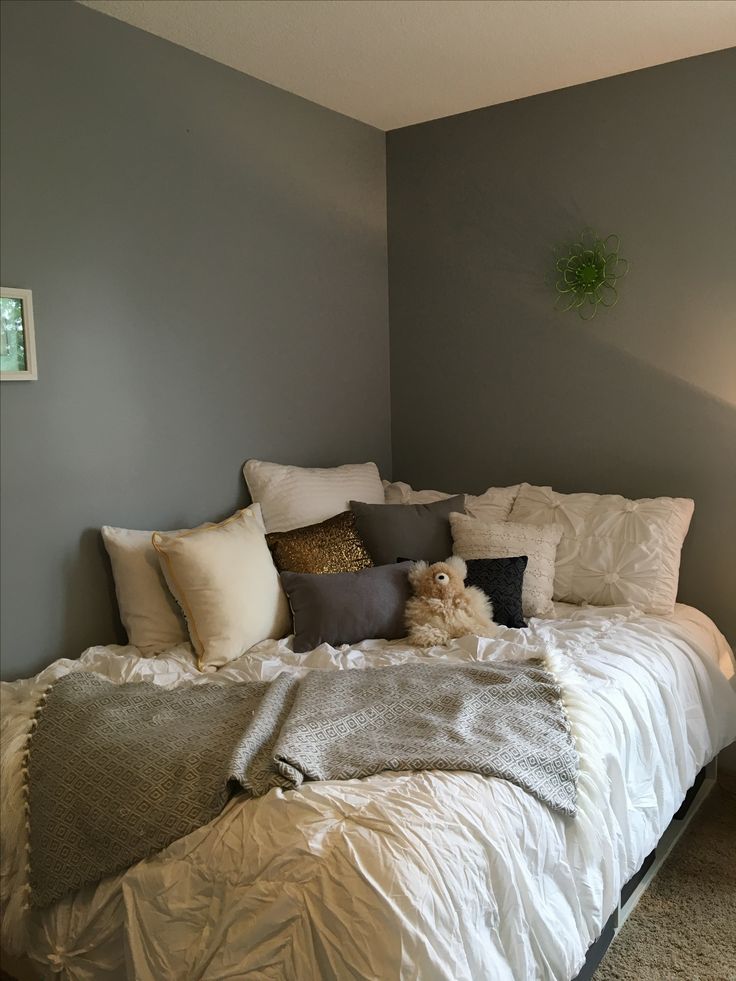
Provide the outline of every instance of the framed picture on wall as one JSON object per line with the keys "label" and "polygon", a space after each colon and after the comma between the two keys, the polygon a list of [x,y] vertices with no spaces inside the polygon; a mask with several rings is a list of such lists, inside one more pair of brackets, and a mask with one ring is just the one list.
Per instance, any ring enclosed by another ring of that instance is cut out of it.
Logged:
{"label": "framed picture on wall", "polygon": [[32,300],[32,294],[29,290],[0,287],[0,380],[4,381],[17,380],[37,380],[37,371]]}

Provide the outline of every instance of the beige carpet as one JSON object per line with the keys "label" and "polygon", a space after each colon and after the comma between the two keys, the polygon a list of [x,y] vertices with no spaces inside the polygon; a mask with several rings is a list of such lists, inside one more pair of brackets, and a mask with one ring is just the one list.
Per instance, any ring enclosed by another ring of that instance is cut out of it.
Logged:
{"label": "beige carpet", "polygon": [[723,779],[706,801],[612,944],[594,976],[594,981],[736,981],[736,781]]}

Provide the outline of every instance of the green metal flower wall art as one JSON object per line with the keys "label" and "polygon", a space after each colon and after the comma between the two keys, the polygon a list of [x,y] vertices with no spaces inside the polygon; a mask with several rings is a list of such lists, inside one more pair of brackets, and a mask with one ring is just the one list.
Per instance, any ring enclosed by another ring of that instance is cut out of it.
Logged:
{"label": "green metal flower wall art", "polygon": [[613,307],[618,301],[617,282],[628,272],[629,263],[619,255],[619,237],[613,234],[601,240],[591,229],[585,229],[577,242],[565,248],[562,254],[558,250],[556,265],[557,275],[556,288],[558,295],[554,308],[560,311],[576,310],[582,319],[589,320],[594,317],[599,307]]}

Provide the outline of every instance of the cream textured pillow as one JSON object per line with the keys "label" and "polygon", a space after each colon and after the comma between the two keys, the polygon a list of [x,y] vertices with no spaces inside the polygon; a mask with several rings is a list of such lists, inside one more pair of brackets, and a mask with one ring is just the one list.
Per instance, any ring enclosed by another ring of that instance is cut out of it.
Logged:
{"label": "cream textured pillow", "polygon": [[259,505],[252,505],[220,523],[176,535],[155,532],[152,537],[167,583],[186,615],[190,635],[201,670],[213,669],[239,657],[258,642],[270,638],[279,639],[290,632],[290,617],[288,603],[267,545]]}
{"label": "cream textured pillow", "polygon": [[555,556],[562,532],[560,528],[553,524],[542,526],[516,524],[509,522],[488,523],[465,515],[451,514],[450,519],[454,544],[454,553],[466,560],[527,556],[528,560],[524,576],[522,592],[522,604],[524,617],[543,616],[551,612],[555,570]]}
{"label": "cream textured pillow", "polygon": [[633,605],[646,612],[667,615],[673,612],[678,588],[680,553],[694,509],[694,501],[687,499],[662,497],[653,499],[630,500],[617,495],[577,494],[560,494],[550,488],[522,484],[510,516],[510,521],[538,524],[557,523],[562,533],[556,564],[554,598],[561,601],[599,605]]}
{"label": "cream textured pillow", "polygon": [[[520,485],[499,488],[490,486],[482,495],[473,495],[465,494],[465,514],[488,522],[507,521]],[[428,504],[458,495],[431,490],[414,490],[408,483],[383,481],[386,504]]]}
{"label": "cream textured pillow", "polygon": [[384,503],[383,487],[376,463],[352,464],[324,469],[287,466],[255,460],[248,460],[242,469],[252,500],[260,504],[267,533],[285,531],[317,523],[349,509],[349,500],[355,500],[368,503]]}
{"label": "cream textured pillow", "polygon": [[186,623],[166,583],[151,539],[152,531],[134,530],[105,526],[101,530],[103,540],[111,561],[120,616],[128,636],[128,642],[148,657],[175,646],[189,641]]}

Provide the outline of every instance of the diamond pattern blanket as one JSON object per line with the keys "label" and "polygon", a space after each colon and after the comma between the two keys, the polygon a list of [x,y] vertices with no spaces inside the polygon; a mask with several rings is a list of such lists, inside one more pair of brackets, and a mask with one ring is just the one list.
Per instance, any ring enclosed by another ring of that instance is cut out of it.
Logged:
{"label": "diamond pattern blanket", "polygon": [[304,780],[342,780],[366,777],[385,770],[467,770],[512,781],[554,810],[574,817],[578,760],[555,678],[534,661],[459,664],[415,664],[336,672],[313,671],[302,678],[282,675],[271,682],[194,684],[167,690],[148,682],[114,684],[95,674],[77,671],[60,678],[48,692],[29,745],[28,794],[31,906],[44,907],[70,892],[126,868],[212,820],[235,791],[259,797],[274,788],[295,791]]}

